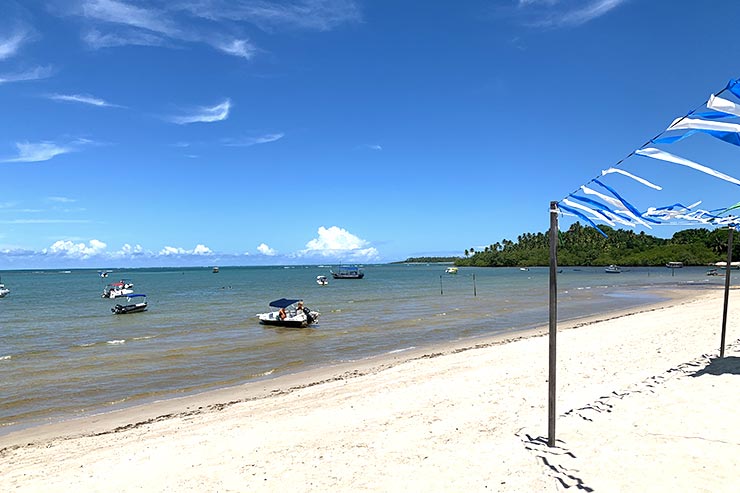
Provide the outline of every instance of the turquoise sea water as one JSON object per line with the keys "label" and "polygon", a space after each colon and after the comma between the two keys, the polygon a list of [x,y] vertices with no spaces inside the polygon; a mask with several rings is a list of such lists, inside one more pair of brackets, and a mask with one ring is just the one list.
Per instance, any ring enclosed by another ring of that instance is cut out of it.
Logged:
{"label": "turquoise sea water", "polygon": [[[315,283],[316,275],[329,275],[330,266],[272,267],[222,267],[216,275],[208,268],[118,270],[101,280],[96,270],[48,271],[7,271],[0,274],[11,293],[0,301],[0,434],[22,427],[146,401],[223,387],[326,365],[443,342],[546,325],[548,320],[548,269],[461,268],[457,275],[444,274],[445,265],[366,265],[363,280],[332,280],[327,287]],[[558,277],[559,319],[567,319],[660,301],[655,288],[670,287],[691,289],[724,286],[724,277],[707,277],[705,268],[627,268],[620,274],[605,274],[602,268],[564,268]],[[321,312],[320,324],[306,329],[285,329],[259,325],[254,315],[268,310],[269,301],[283,297],[305,299],[306,305]],[[109,310],[117,301],[100,297],[104,284],[123,278],[133,280],[136,292],[148,294],[148,312],[114,316]]]}

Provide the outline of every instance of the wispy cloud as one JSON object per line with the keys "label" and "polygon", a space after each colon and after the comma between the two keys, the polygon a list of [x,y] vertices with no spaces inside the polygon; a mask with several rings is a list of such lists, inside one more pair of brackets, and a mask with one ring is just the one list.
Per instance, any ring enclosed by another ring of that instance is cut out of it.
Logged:
{"label": "wispy cloud", "polygon": [[4,220],[0,221],[0,223],[5,224],[86,224],[91,222],[90,220],[76,219],[48,219],[38,218],[36,219],[22,219]]}
{"label": "wispy cloud", "polygon": [[266,134],[261,136],[241,138],[242,139],[223,139],[223,143],[227,146],[240,147],[246,147],[261,144],[269,143],[277,141],[284,137],[284,133],[275,133],[273,134]]}
{"label": "wispy cloud", "polygon": [[182,7],[188,9],[193,15],[216,21],[228,20],[246,22],[257,26],[264,30],[269,30],[280,27],[284,27],[326,31],[342,24],[360,22],[363,16],[357,1],[353,0],[300,0],[289,2],[275,2],[247,0],[202,0],[198,2],[186,2]]}
{"label": "wispy cloud", "polygon": [[120,107],[120,106],[108,102],[100,98],[89,95],[69,94],[71,95],[59,94],[51,94],[47,96],[51,100],[67,102],[73,102],[101,107]]}
{"label": "wispy cloud", "polygon": [[172,122],[180,125],[195,123],[209,123],[222,121],[228,118],[229,112],[231,107],[231,103],[230,99],[227,99],[221,103],[211,107],[196,107],[191,113],[186,115],[172,116],[168,117],[167,119]]}
{"label": "wispy cloud", "polygon": [[166,246],[161,250],[160,249],[159,255],[167,256],[180,255],[189,255],[208,256],[213,255],[213,251],[208,247],[202,244],[198,244],[196,247],[191,250],[184,249],[180,247],[176,247]]}
{"label": "wispy cloud", "polygon": [[52,202],[61,203],[73,203],[77,201],[76,199],[60,196],[51,196],[46,199]]}
{"label": "wispy cloud", "polygon": [[19,72],[12,73],[0,74],[0,84],[14,82],[35,80],[47,78],[52,74],[52,70],[51,66],[39,66],[34,68]]}
{"label": "wispy cloud", "polygon": [[18,142],[15,144],[17,149],[17,156],[5,158],[0,158],[0,162],[38,162],[50,160],[55,156],[77,151],[79,146],[92,143],[93,142],[86,139],[78,139],[68,144],[59,144],[51,141],[33,142]]}
{"label": "wispy cloud", "polygon": [[231,39],[231,40],[219,42],[212,42],[211,44],[216,48],[228,54],[250,60],[257,54],[258,50],[249,40],[241,39]]}
{"label": "wispy cloud", "polygon": [[558,28],[575,27],[585,24],[606,14],[631,0],[518,0],[518,14],[524,17],[524,22],[532,27],[551,28]]}
{"label": "wispy cloud", "polygon": [[153,33],[131,30],[124,30],[124,32],[108,33],[103,33],[96,29],[92,29],[81,37],[91,48],[96,49],[124,46],[130,45],[139,46],[161,46],[169,44],[164,37]]}
{"label": "wispy cloud", "polygon": [[18,52],[20,48],[29,38],[29,34],[25,31],[18,31],[6,38],[0,38],[0,60],[4,60],[13,57]]}
{"label": "wispy cloud", "polygon": [[105,22],[130,26],[171,36],[177,37],[180,31],[165,12],[155,9],[149,9],[114,0],[87,0],[82,3],[82,12],[85,17]]}

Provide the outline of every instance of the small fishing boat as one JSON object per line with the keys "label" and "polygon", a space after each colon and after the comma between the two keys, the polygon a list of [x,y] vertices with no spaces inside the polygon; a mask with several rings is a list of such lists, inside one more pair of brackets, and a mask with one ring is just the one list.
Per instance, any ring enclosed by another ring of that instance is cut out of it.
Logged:
{"label": "small fishing boat", "polygon": [[709,276],[719,276],[720,274],[716,268],[715,269],[711,269],[706,272],[706,275]]}
{"label": "small fishing boat", "polygon": [[356,266],[339,266],[338,272],[330,271],[334,279],[361,279],[364,277],[364,273],[360,267]]}
{"label": "small fishing boat", "polygon": [[145,294],[131,294],[127,296],[128,305],[117,304],[111,308],[111,312],[115,314],[128,314],[146,311],[148,307],[147,299]]}
{"label": "small fishing boat", "polygon": [[322,275],[320,275],[316,277],[316,283],[322,286],[328,285],[329,282],[327,277]]}
{"label": "small fishing boat", "polygon": [[621,273],[621,268],[614,264],[612,264],[605,268],[605,272],[614,274],[617,273]]}
{"label": "small fishing boat", "polygon": [[669,262],[664,265],[668,268],[674,269],[679,268],[683,268],[684,266],[683,262],[677,261],[671,261],[673,262]]}
{"label": "small fishing boat", "polygon": [[445,269],[445,273],[450,274],[457,274],[458,272],[458,268],[456,267],[449,267]]}
{"label": "small fishing boat", "polygon": [[282,298],[269,303],[270,307],[276,308],[279,310],[257,314],[260,324],[297,328],[304,328],[317,322],[320,315],[318,311],[312,310],[304,306],[302,300]]}
{"label": "small fishing boat", "polygon": [[132,282],[127,280],[121,280],[121,281],[109,284],[104,287],[102,295],[101,294],[102,298],[109,298],[111,299],[120,297],[124,297],[134,293],[133,286],[134,286]]}
{"label": "small fishing boat", "polygon": [[219,273],[219,268],[220,267],[214,266],[212,270],[213,273]]}
{"label": "small fishing boat", "polygon": [[2,283],[0,283],[0,298],[2,298],[9,294],[10,290]]}

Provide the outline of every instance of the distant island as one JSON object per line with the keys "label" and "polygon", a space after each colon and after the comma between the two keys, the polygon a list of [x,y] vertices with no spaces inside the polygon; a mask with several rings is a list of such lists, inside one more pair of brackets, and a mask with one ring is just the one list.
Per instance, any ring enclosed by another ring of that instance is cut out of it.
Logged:
{"label": "distant island", "polygon": [[[602,236],[595,228],[575,222],[567,231],[558,233],[558,265],[571,266],[601,266],[613,264],[627,266],[662,266],[670,262],[681,262],[685,265],[706,265],[726,260],[728,233],[726,228],[710,230],[706,228],[688,229],[677,232],[669,239],[655,237],[644,232],[636,233],[632,230],[616,229],[606,226],[599,227],[608,237]],[[515,241],[505,239],[480,249],[473,248],[465,249],[462,257],[413,257],[403,263],[453,263],[457,266],[504,267],[549,266],[549,236],[547,232],[521,234]],[[732,260],[740,260],[740,239],[733,244]]]}
{"label": "distant island", "polygon": [[403,261],[392,262],[393,264],[412,263],[453,263],[458,260],[460,260],[460,257],[410,257]]}

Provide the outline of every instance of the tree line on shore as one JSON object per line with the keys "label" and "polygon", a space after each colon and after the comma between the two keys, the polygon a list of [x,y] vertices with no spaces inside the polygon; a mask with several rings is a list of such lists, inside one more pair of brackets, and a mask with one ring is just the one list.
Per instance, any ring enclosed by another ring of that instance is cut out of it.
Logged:
{"label": "tree line on shore", "polygon": [[[595,229],[576,222],[569,229],[558,234],[558,264],[569,266],[600,266],[612,264],[628,266],[657,266],[672,262],[681,262],[685,265],[705,265],[727,259],[728,228],[711,230],[704,228],[688,229],[677,232],[669,239],[655,237],[644,232],[636,233],[632,230],[616,229],[606,226],[599,226],[607,236],[603,236]],[[511,267],[549,266],[549,234],[540,232],[520,234],[515,241],[505,239],[480,249],[473,248],[465,249],[462,257],[428,257],[462,266]],[[733,244],[732,260],[740,258],[740,238]],[[436,260],[407,259],[407,262],[431,262]]]}

